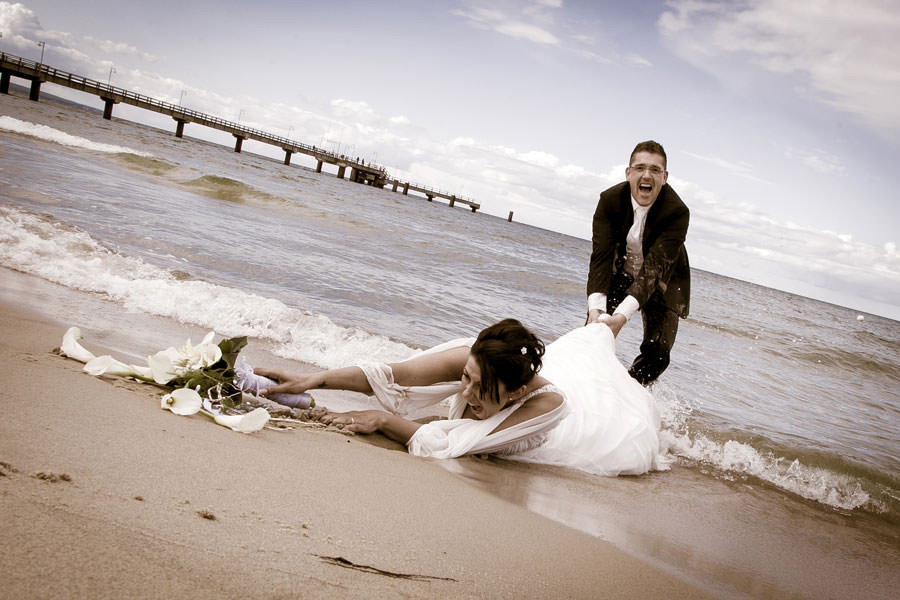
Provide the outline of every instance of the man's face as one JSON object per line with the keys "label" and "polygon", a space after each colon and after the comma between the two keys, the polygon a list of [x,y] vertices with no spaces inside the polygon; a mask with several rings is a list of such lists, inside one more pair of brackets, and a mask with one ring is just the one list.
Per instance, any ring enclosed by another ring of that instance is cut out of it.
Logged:
{"label": "man's face", "polygon": [[645,151],[640,151],[633,156],[630,166],[626,168],[626,178],[630,185],[631,194],[638,204],[642,206],[649,206],[655,201],[667,179],[668,174],[665,168],[664,159],[662,155]]}

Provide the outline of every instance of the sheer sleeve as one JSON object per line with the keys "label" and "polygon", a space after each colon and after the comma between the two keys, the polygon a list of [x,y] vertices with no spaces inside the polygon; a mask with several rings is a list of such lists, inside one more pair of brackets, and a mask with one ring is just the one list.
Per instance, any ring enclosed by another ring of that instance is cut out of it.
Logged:
{"label": "sheer sleeve", "polygon": [[453,458],[469,454],[494,453],[505,454],[520,448],[530,448],[559,423],[567,413],[568,409],[565,402],[549,412],[499,431],[490,433],[525,402],[521,401],[484,420],[453,418],[447,420],[433,421],[419,428],[407,443],[409,452],[415,456],[438,458]]}
{"label": "sheer sleeve", "polygon": [[[386,411],[409,418],[417,418],[427,412],[425,409],[441,403],[454,395],[459,389],[459,381],[442,382],[424,386],[403,386],[396,383],[390,365],[383,363],[366,363],[358,365],[363,371],[377,400]],[[474,338],[459,338],[426,350],[419,355],[461,347],[469,347],[475,342]]]}

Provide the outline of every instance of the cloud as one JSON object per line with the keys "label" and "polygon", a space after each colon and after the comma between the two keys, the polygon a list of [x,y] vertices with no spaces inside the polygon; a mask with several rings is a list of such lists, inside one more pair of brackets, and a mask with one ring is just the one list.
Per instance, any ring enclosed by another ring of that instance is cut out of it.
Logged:
{"label": "cloud", "polygon": [[817,230],[791,223],[779,222],[750,205],[731,203],[693,183],[669,179],[691,208],[691,223],[688,240],[692,266],[814,297],[827,299],[841,293],[846,297],[867,298],[882,307],[896,304],[896,289],[900,289],[900,255],[894,242],[877,245],[857,241],[848,233]]}
{"label": "cloud", "polygon": [[585,23],[583,16],[566,10],[562,0],[540,0],[528,2],[521,2],[514,0],[469,0],[467,9],[453,9],[450,14],[463,18],[469,26],[479,29],[489,31],[569,53],[581,59],[604,65],[620,64],[629,67],[649,67],[653,64],[645,57],[632,51],[626,52],[619,50],[607,31],[598,33],[597,27],[604,27],[600,22]]}
{"label": "cloud", "polygon": [[[100,40],[90,36],[78,37],[66,32],[45,30],[34,12],[20,3],[0,2],[0,28],[4,41],[11,45],[11,51],[20,53],[26,58],[37,58],[41,53],[33,51],[38,42],[45,42],[44,55],[46,60],[55,66],[67,69],[77,69],[81,72],[98,76],[99,71],[108,70],[115,57],[135,57],[147,62],[155,62],[157,57],[128,44],[109,40]],[[98,67],[98,60],[92,60],[90,55],[95,52],[103,55],[102,65]]]}
{"label": "cloud", "polygon": [[785,149],[784,154],[787,159],[798,161],[806,167],[819,173],[831,175],[837,175],[841,176],[845,174],[846,170],[839,157],[836,156],[827,151],[821,149],[807,150],[802,150],[789,147]]}
{"label": "cloud", "polygon": [[361,118],[368,118],[373,116],[375,111],[364,101],[354,101],[340,98],[331,101],[331,105],[337,114],[342,115],[349,115]]}
{"label": "cloud", "polygon": [[691,0],[669,0],[657,23],[662,39],[683,59],[736,85],[742,77],[746,82],[749,64],[770,74],[787,77],[798,93],[805,94],[837,109],[856,115],[873,128],[900,129],[900,54],[900,14],[894,0],[860,0],[851,3],[838,0],[814,2],[784,2],[780,0],[748,0],[740,3]]}
{"label": "cloud", "polygon": [[502,22],[494,25],[494,30],[502,34],[512,37],[523,39],[540,44],[547,44],[554,45],[559,43],[558,38],[548,31],[537,26],[519,22]]}
{"label": "cloud", "polygon": [[35,32],[44,31],[35,13],[20,3],[13,4],[8,2],[0,2],[0,28],[5,36],[9,34],[17,34],[22,35],[31,34]]}
{"label": "cloud", "polygon": [[141,51],[137,48],[128,44],[109,40],[100,40],[87,35],[84,39],[86,43],[96,48],[105,54],[116,54],[122,56],[133,56],[138,58],[147,62],[154,62],[158,60],[155,55]]}
{"label": "cloud", "polygon": [[625,62],[632,66],[650,67],[652,64],[649,60],[640,55],[632,53],[627,53],[623,58]]}
{"label": "cloud", "polygon": [[754,175],[752,166],[745,162],[741,162],[737,163],[728,161],[718,156],[707,156],[689,152],[684,152],[689,156],[716,166],[727,171],[732,174],[740,177],[764,183],[771,183]]}
{"label": "cloud", "polygon": [[[467,21],[469,25],[481,29],[494,31],[503,35],[543,45],[557,45],[561,42],[552,32],[547,29],[547,25],[552,24],[552,18],[548,17],[547,9],[558,9],[562,7],[562,1],[541,1],[528,4],[523,7],[514,3],[506,10],[474,4],[468,10],[458,9],[452,10],[451,14],[461,17]],[[518,16],[510,16],[510,12],[518,12]]]}

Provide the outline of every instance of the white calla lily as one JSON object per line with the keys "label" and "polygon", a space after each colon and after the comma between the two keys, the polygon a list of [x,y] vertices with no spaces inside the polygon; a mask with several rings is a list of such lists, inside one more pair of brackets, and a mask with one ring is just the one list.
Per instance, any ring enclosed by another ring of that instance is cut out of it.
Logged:
{"label": "white calla lily", "polygon": [[82,338],[79,327],[70,327],[64,334],[60,350],[64,355],[79,361],[85,363],[95,358],[95,355],[79,344],[78,340]]}
{"label": "white calla lily", "polygon": [[108,355],[93,358],[86,363],[83,370],[88,373],[94,376],[107,375],[111,375],[123,377],[131,377],[139,379],[148,380],[152,379],[152,375],[149,368],[135,365],[128,365]]}
{"label": "white calla lily", "polygon": [[167,349],[160,351],[153,355],[148,357],[148,365],[153,379],[156,383],[164,385],[184,372],[183,363],[183,358],[177,349],[171,347]]}
{"label": "white calla lily", "polygon": [[163,396],[161,402],[161,407],[179,415],[191,415],[200,411],[202,403],[202,399],[199,393],[195,390],[188,388],[181,388]]}
{"label": "white calla lily", "polygon": [[213,414],[207,412],[206,414],[214,419],[217,424],[231,428],[232,430],[244,433],[252,433],[261,430],[268,423],[270,416],[267,410],[261,407],[259,407],[245,414],[235,415]]}
{"label": "white calla lily", "polygon": [[204,338],[199,345],[194,346],[189,339],[179,352],[184,365],[189,370],[198,370],[212,365],[219,361],[222,356],[221,350],[218,345],[211,343],[216,333],[212,330]]}

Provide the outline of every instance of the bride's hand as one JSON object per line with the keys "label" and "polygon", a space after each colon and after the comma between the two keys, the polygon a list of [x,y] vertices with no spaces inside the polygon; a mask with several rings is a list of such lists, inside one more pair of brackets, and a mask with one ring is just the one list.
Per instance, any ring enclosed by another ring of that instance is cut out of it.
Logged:
{"label": "bride's hand", "polygon": [[620,314],[613,314],[603,321],[611,330],[615,338],[618,334],[627,321],[627,319],[624,315]]}
{"label": "bride's hand", "polygon": [[378,410],[369,410],[365,411],[356,411],[341,413],[327,413],[320,418],[320,421],[326,424],[334,425],[345,430],[360,433],[373,433],[379,430],[381,423],[381,418],[385,413]]}
{"label": "bride's hand", "polygon": [[591,309],[588,313],[588,317],[586,323],[587,324],[598,322],[602,322],[606,318],[608,318],[608,315],[598,309]]}
{"label": "bride's hand", "polygon": [[265,396],[278,393],[293,394],[300,394],[316,386],[315,377],[316,373],[293,373],[276,369],[255,368],[254,373],[274,380],[279,383],[259,391],[260,395]]}

